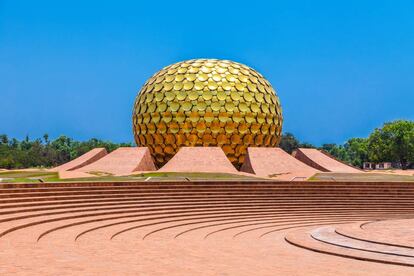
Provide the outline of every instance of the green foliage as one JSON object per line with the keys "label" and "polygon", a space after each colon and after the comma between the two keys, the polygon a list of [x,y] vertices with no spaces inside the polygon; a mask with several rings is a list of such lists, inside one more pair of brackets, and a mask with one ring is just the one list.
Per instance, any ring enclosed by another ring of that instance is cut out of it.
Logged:
{"label": "green foliage", "polygon": [[331,155],[345,162],[351,163],[349,159],[349,155],[347,151],[343,145],[329,144],[323,144],[321,148],[323,150],[327,152]]}
{"label": "green foliage", "polygon": [[399,162],[404,170],[405,169],[414,163],[414,121],[398,120],[391,122],[385,123],[382,128],[375,129],[368,139],[368,153],[369,159],[375,162]]}
{"label": "green foliage", "polygon": [[[319,148],[327,152],[333,156],[343,161],[361,168],[364,162],[393,162],[400,163],[403,169],[414,166],[414,122],[406,120],[398,120],[391,122],[385,123],[383,127],[375,129],[368,138],[350,138],[344,145],[330,144],[324,144]],[[282,137],[280,144],[281,148],[290,153],[295,149],[299,147],[315,147],[307,143],[302,143],[290,133],[285,133]]]}
{"label": "green foliage", "polygon": [[279,144],[279,147],[290,154],[296,149],[299,148],[314,148],[316,147],[309,143],[300,143],[298,139],[291,133],[287,133],[289,132],[282,134],[281,140]]}
{"label": "green foliage", "polygon": [[[320,148],[337,158],[358,167],[362,167],[363,162],[396,162],[400,163],[404,169],[414,165],[414,121],[398,120],[397,121],[385,123],[383,127],[375,129],[368,138],[351,138],[344,145],[330,144],[324,144]],[[10,139],[7,135],[0,135],[0,168],[4,168],[11,169],[16,168],[39,167],[48,167],[60,165],[73,159],[81,155],[94,148],[101,147],[105,148],[110,152],[121,146],[132,146],[132,143],[114,143],[100,140],[95,138],[82,142],[74,140],[66,136],[61,136],[50,142],[49,137],[46,133],[42,138],[31,141],[27,135],[24,140],[20,141],[14,138]],[[286,133],[282,135],[279,147],[291,154],[296,148],[316,148],[312,144],[306,143],[301,143],[292,133]]]}
{"label": "green foliage", "polygon": [[0,135],[0,168],[15,169],[33,167],[47,167],[56,166],[67,162],[79,156],[96,147],[102,147],[106,148],[108,152],[112,151],[119,147],[125,147],[132,146],[132,143],[120,143],[120,144],[99,140],[94,138],[84,142],[76,141],[66,136],[61,136],[52,141],[49,140],[49,136],[45,134],[42,139],[30,140],[28,136],[24,140],[20,141],[14,138],[10,140],[6,135]]}
{"label": "green foliage", "polygon": [[367,139],[363,138],[351,138],[343,145],[330,144],[326,144],[322,145],[321,149],[327,152],[333,156],[345,162],[358,167],[362,167],[363,163],[369,160],[367,150]]}
{"label": "green foliage", "polygon": [[281,138],[281,140],[279,144],[279,147],[290,154],[296,149],[299,148],[299,141],[295,138],[293,134],[289,133],[284,133]]}
{"label": "green foliage", "polygon": [[365,162],[369,161],[368,154],[368,139],[364,138],[351,138],[345,143],[344,148],[348,155],[348,159],[350,163],[354,165],[362,168],[364,162]]}
{"label": "green foliage", "polygon": [[356,166],[362,167],[363,162],[392,162],[399,163],[403,169],[407,169],[409,167],[414,165],[414,122],[406,120],[399,120],[391,122],[385,123],[383,127],[375,129],[368,138],[350,138],[344,145],[328,144],[323,145],[321,148],[337,158]]}

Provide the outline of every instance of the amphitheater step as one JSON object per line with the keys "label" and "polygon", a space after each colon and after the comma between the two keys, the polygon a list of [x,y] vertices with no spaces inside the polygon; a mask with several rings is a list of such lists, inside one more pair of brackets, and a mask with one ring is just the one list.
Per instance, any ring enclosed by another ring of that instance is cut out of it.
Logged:
{"label": "amphitheater step", "polygon": [[368,241],[363,241],[354,239],[340,235],[335,232],[335,226],[326,226],[306,231],[302,229],[288,234],[285,238],[286,241],[296,246],[317,252],[343,257],[375,262],[409,266],[414,266],[414,249],[405,248],[397,246],[387,245],[375,243]]}

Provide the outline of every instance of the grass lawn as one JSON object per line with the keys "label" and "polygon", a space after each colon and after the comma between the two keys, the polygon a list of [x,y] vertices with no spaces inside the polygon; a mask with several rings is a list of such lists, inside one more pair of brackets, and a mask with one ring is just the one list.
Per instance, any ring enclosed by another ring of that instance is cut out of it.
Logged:
{"label": "grass lawn", "polygon": [[[138,173],[127,176],[114,176],[106,174],[101,174],[96,177],[84,178],[60,179],[57,172],[49,172],[43,169],[37,170],[20,170],[0,171],[0,183],[12,183],[21,182],[25,183],[44,182],[87,182],[140,181],[180,181],[184,182],[189,181],[224,181],[228,180],[233,181],[248,181],[267,180],[254,176],[233,174],[221,173],[198,173],[156,172]],[[414,182],[414,176],[410,175],[402,175],[378,173],[318,173],[309,179],[309,181],[339,181],[362,182],[394,182],[401,181]]]}
{"label": "grass lawn", "polygon": [[51,176],[56,176],[57,178],[57,173],[55,172],[51,172],[43,170],[23,171],[25,170],[10,170],[6,171],[0,171],[0,178],[21,178],[38,177],[42,176],[46,177]]}
{"label": "grass lawn", "polygon": [[129,176],[113,176],[104,174],[97,177],[87,178],[60,179],[57,172],[48,172],[44,170],[32,171],[22,171],[16,170],[14,171],[6,171],[0,172],[0,182],[5,183],[28,182],[28,183],[39,182],[72,182],[76,181],[85,182],[110,181],[191,181],[196,180],[200,181],[217,180],[233,180],[235,181],[240,180],[245,181],[264,180],[258,177],[223,173],[173,173],[175,172],[167,173],[151,172],[138,174],[134,174]]}
{"label": "grass lawn", "polygon": [[414,176],[406,175],[387,174],[381,173],[333,173],[319,173],[310,178],[309,181],[340,181],[363,182],[396,182],[401,181],[414,182]]}
{"label": "grass lawn", "polygon": [[50,172],[43,170],[33,170],[28,171],[20,170],[10,170],[8,171],[0,171],[0,183],[4,183],[6,182],[10,183],[21,182],[49,182],[59,180],[57,172]]}

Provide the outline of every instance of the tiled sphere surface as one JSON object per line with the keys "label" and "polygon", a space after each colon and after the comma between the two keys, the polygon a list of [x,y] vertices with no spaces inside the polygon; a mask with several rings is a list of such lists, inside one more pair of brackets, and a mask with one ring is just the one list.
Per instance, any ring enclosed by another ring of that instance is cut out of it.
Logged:
{"label": "tiled sphere surface", "polygon": [[195,59],[177,63],[164,68],[151,77],[143,86],[135,101],[133,113],[133,128],[134,136],[137,146],[148,146],[158,167],[163,165],[183,146],[220,146],[233,164],[239,168],[244,161],[247,147],[276,147],[280,141],[283,117],[279,99],[271,85],[260,73],[245,65],[227,60],[207,59]]}

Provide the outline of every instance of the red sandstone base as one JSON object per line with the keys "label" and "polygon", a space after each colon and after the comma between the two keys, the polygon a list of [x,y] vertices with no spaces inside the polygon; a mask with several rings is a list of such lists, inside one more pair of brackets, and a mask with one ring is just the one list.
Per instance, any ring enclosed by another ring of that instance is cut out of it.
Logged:
{"label": "red sandstone base", "polygon": [[363,173],[363,171],[355,167],[353,167],[343,162],[336,159],[325,152],[316,149],[308,148],[300,148],[295,150],[292,155],[299,160],[308,165],[314,168],[325,172],[348,173]]}
{"label": "red sandstone base", "polygon": [[198,172],[221,173],[238,173],[238,172],[228,159],[220,147],[182,147],[172,159],[159,170],[161,172]]}
{"label": "red sandstone base", "polygon": [[58,174],[60,179],[71,179],[84,178],[97,177],[97,175],[90,174],[83,172],[75,170],[76,171],[59,171]]}
{"label": "red sandstone base", "polygon": [[71,161],[54,168],[50,169],[49,171],[55,172],[73,170],[78,169],[94,162],[100,159],[106,155],[107,155],[107,152],[105,148],[96,148],[91,150],[77,158]]}
{"label": "red sandstone base", "polygon": [[153,171],[156,169],[152,159],[148,148],[144,147],[122,147],[115,150],[104,157],[93,163],[76,170],[77,171],[88,173],[106,173],[114,175],[122,175],[129,174],[136,171]]}
{"label": "red sandstone base", "polygon": [[261,177],[266,177],[279,180],[286,180],[290,181],[297,180],[305,180],[312,176],[320,171],[309,166],[293,157],[281,149],[279,148],[266,148],[250,147],[248,151],[245,161],[241,169],[241,171],[254,174]]}

